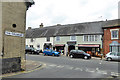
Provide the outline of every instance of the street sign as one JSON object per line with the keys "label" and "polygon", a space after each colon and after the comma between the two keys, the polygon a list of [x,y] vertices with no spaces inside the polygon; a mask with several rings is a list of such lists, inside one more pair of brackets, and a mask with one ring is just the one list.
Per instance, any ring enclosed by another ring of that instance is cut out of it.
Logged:
{"label": "street sign", "polygon": [[15,36],[20,37],[24,37],[24,34],[20,33],[14,32],[5,31],[5,34],[9,36]]}

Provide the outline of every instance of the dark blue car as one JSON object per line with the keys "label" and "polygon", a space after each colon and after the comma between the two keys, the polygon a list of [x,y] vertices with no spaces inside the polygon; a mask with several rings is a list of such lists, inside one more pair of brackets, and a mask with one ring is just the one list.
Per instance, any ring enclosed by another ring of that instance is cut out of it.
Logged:
{"label": "dark blue car", "polygon": [[60,56],[60,53],[56,51],[54,51],[50,49],[44,49],[43,54],[45,55],[56,56]]}

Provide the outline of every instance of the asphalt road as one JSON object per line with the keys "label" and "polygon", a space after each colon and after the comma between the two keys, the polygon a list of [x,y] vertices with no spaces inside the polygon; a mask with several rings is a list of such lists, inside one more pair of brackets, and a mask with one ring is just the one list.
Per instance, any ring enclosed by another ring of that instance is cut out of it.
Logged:
{"label": "asphalt road", "polygon": [[26,58],[28,60],[39,61],[45,63],[46,65],[43,69],[39,69],[35,71],[28,73],[21,74],[13,76],[7,77],[10,78],[108,78],[112,76],[118,76],[118,69],[119,65],[118,67],[119,62],[115,62],[113,61],[109,62],[104,60],[96,59],[92,59],[88,60],[72,58],[72,59],[68,57],[64,56],[56,57],[51,56],[35,55],[27,55]]}

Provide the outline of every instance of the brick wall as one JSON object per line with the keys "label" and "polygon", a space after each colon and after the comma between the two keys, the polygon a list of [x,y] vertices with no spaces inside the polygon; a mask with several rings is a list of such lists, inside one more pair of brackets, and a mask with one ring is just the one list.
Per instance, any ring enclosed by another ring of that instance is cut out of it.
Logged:
{"label": "brick wall", "polygon": [[[120,27],[113,27],[115,28],[110,28],[104,29],[104,37],[103,44],[104,54],[106,54],[111,51],[110,50],[109,47],[110,49],[109,45],[110,43],[111,45],[112,41],[118,41],[119,44],[120,42]],[[111,40],[111,34],[110,29],[119,29],[119,39],[118,39],[114,40],[116,39]]]}

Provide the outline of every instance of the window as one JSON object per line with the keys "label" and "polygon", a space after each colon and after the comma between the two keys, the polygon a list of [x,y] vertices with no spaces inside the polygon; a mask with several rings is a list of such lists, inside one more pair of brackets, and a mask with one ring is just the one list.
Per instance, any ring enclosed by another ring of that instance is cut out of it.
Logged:
{"label": "window", "polygon": [[83,37],[83,41],[90,41],[88,42],[96,41],[100,41],[100,35],[84,35]]}
{"label": "window", "polygon": [[70,40],[72,41],[76,41],[76,36],[70,36]]}
{"label": "window", "polygon": [[31,40],[32,43],[34,41],[32,37]]}
{"label": "window", "polygon": [[56,41],[60,41],[60,36],[56,36]]}
{"label": "window", "polygon": [[109,54],[111,55],[115,55],[115,53],[113,52],[111,53]]}
{"label": "window", "polygon": [[38,43],[37,48],[40,48],[40,45]]}
{"label": "window", "polygon": [[111,32],[111,39],[118,39],[118,33],[119,29],[112,29]]}
{"label": "window", "polygon": [[50,37],[48,37],[47,36],[46,41],[50,41]]}
{"label": "window", "polygon": [[110,52],[120,52],[120,45],[117,41],[113,41],[110,45]]}
{"label": "window", "polygon": [[84,41],[88,41],[88,35],[84,35]]}

